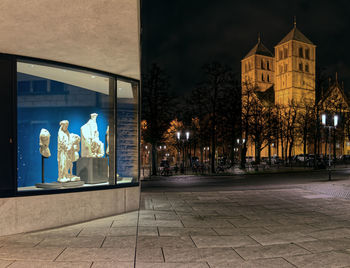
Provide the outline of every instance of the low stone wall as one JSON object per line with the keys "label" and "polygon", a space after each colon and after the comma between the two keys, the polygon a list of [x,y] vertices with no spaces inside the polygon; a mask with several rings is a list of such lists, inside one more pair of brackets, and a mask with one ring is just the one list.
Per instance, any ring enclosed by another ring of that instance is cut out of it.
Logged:
{"label": "low stone wall", "polygon": [[26,232],[52,228],[82,222],[94,219],[123,213],[139,209],[140,186],[134,187],[118,188],[112,189],[81,192],[55,194],[5,198],[0,198],[0,236]]}

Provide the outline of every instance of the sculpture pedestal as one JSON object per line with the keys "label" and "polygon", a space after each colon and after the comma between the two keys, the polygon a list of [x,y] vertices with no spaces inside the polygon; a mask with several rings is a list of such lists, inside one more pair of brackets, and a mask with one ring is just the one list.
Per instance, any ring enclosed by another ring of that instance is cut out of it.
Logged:
{"label": "sculpture pedestal", "polygon": [[38,183],[35,185],[37,188],[50,189],[54,189],[69,188],[73,188],[80,187],[84,185],[84,182],[82,181],[72,181],[68,182],[61,182],[43,183]]}
{"label": "sculpture pedestal", "polygon": [[86,157],[82,157],[77,160],[76,169],[77,176],[79,176],[81,180],[88,184],[91,184],[104,183],[108,181],[108,159],[106,158],[98,158]]}

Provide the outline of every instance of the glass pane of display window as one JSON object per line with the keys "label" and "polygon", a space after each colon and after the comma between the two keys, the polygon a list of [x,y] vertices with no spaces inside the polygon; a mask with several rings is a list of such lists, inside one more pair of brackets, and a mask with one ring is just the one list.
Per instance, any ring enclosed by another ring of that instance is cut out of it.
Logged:
{"label": "glass pane of display window", "polygon": [[114,144],[115,114],[115,95],[114,78],[80,70],[35,62],[19,61],[17,65],[17,108],[18,164],[18,190],[60,189],[115,184],[115,146],[109,146]]}
{"label": "glass pane of display window", "polygon": [[139,173],[139,166],[138,147],[139,141],[138,124],[138,87],[137,83],[133,83],[121,80],[117,80],[117,129],[116,127],[117,135],[116,145],[117,147],[116,165],[117,171],[117,183],[124,183],[137,182]]}

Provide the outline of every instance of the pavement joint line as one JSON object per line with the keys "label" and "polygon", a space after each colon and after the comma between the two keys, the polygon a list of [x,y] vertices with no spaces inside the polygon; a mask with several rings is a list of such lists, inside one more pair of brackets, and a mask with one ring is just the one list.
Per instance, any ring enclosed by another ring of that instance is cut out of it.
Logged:
{"label": "pavement joint line", "polygon": [[245,259],[236,251],[234,247],[231,247],[234,252],[244,261],[246,261],[246,259]]}
{"label": "pavement joint line", "polygon": [[[290,243],[293,244],[299,247],[304,249],[312,254],[313,254],[315,253],[310,250],[304,247],[299,244],[298,243],[298,242],[293,243],[295,242]],[[315,241],[320,241],[318,239]]]}
{"label": "pavement joint line", "polygon": [[58,255],[58,256],[55,257],[53,261],[54,262],[57,260],[68,247],[64,248]]}
{"label": "pavement joint line", "polygon": [[100,246],[100,248],[102,248],[107,237],[108,236],[105,236]]}
{"label": "pavement joint line", "polygon": [[[136,268],[137,254],[138,239],[139,229],[140,212],[141,209],[140,206],[139,206],[137,215],[136,233],[135,242],[134,259],[134,263],[133,267]],[[139,200],[139,204],[141,203],[141,195],[140,193]]]}
{"label": "pavement joint line", "polygon": [[85,228],[82,228],[77,234],[75,237],[78,237],[83,230]]}
{"label": "pavement joint line", "polygon": [[161,250],[164,263],[165,263],[165,255],[164,254],[163,247],[161,247]]}
{"label": "pavement joint line", "polygon": [[40,242],[39,242],[32,247],[37,247],[40,243],[44,241],[46,238],[42,238],[44,239],[40,240]]}

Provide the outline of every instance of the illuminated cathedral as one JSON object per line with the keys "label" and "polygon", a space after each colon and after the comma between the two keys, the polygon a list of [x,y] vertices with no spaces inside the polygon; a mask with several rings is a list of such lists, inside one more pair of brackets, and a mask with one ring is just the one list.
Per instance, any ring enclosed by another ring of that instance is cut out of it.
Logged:
{"label": "illuminated cathedral", "polygon": [[[327,110],[328,104],[335,102],[341,106],[342,112],[349,111],[349,102],[344,92],[344,86],[339,83],[337,76],[334,82],[329,84],[329,88],[316,97],[316,45],[299,30],[294,21],[294,27],[279,43],[275,45],[273,53],[264,45],[259,36],[257,43],[241,61],[241,71],[242,99],[247,87],[251,86],[255,88],[255,97],[259,99],[265,105],[270,105],[276,107],[286,107],[292,103],[299,107],[304,107],[308,105],[317,105],[322,110]],[[262,149],[260,154],[262,158],[269,155],[282,156],[282,149],[278,141],[270,144]],[[342,140],[338,141],[332,149],[337,155],[346,154],[350,154],[350,144],[346,134]],[[326,152],[326,147],[322,143],[318,145],[308,144],[305,152],[312,154],[315,152],[315,146],[319,146],[318,153],[322,154]],[[302,154],[305,150],[301,141],[296,140],[291,151],[293,155]],[[253,142],[247,138],[247,156],[255,156],[255,146]]]}

